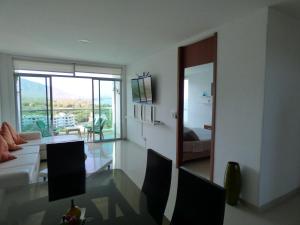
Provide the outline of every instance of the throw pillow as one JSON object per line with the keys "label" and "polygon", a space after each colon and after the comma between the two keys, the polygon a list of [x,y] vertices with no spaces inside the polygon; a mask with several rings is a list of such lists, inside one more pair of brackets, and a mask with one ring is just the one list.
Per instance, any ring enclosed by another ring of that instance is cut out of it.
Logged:
{"label": "throw pillow", "polygon": [[17,144],[23,144],[28,142],[24,140],[16,131],[8,122],[3,122],[3,125],[8,127],[9,131],[10,131],[11,135],[12,136],[15,143],[15,144],[19,145]]}
{"label": "throw pillow", "polygon": [[8,147],[10,151],[14,151],[23,148],[15,144],[14,139],[13,141],[13,137],[12,137],[8,127],[2,124],[1,133],[2,136],[7,143],[8,145]]}
{"label": "throw pillow", "polygon": [[7,143],[1,135],[0,136],[0,163],[3,162],[4,162],[15,159],[16,157],[13,155],[11,155],[8,149],[8,145]]}

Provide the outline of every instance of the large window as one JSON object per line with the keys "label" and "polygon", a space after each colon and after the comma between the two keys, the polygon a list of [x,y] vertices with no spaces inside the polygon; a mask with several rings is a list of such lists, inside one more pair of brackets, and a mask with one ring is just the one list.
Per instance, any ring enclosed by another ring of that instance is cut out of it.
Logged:
{"label": "large window", "polygon": [[[15,67],[18,115],[20,127],[22,131],[29,131],[40,130],[44,136],[53,134],[58,135],[70,133],[70,131],[80,131],[89,141],[94,140],[94,141],[111,140],[121,138],[121,68],[109,68],[90,66],[80,66],[65,64],[45,63],[17,60],[15,60]],[[47,132],[43,133],[44,128]]]}

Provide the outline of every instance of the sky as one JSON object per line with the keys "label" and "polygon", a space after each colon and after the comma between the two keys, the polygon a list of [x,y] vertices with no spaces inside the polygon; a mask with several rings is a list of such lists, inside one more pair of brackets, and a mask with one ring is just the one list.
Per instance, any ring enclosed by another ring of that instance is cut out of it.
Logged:
{"label": "sky", "polygon": [[[52,77],[52,85],[54,89],[54,93],[57,89],[65,93],[76,96],[80,96],[82,98],[87,98],[91,99],[92,97],[92,79],[76,78],[56,77]],[[113,96],[113,81],[101,81],[100,84],[101,98],[109,98]],[[25,79],[45,85],[44,84],[44,79],[33,77],[27,77],[23,79]],[[98,87],[96,84],[94,88]],[[94,82],[98,83],[98,80]]]}

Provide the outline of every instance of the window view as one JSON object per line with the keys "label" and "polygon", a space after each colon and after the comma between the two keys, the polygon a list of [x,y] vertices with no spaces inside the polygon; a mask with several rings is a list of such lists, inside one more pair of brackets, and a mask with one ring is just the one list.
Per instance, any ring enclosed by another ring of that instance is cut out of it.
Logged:
{"label": "window view", "polygon": [[18,74],[16,87],[18,99],[18,106],[20,126],[22,131],[41,131],[43,136],[74,134],[80,135],[88,141],[98,141],[115,139],[121,137],[121,133],[120,107],[121,103],[120,99],[120,81],[109,81],[92,78],[63,77],[59,76],[35,77],[26,75]]}
{"label": "window view", "polygon": [[50,127],[50,123],[49,98],[49,92],[48,88],[49,82],[49,78],[43,77],[18,77],[17,82],[17,93],[19,97],[18,105],[20,113],[19,113],[21,120],[21,131],[27,131],[40,130],[39,126],[43,126],[43,129],[41,131],[43,136],[47,135],[48,128]]}
{"label": "window view", "polygon": [[73,132],[78,133],[85,132],[84,128],[87,124],[92,123],[92,83],[90,79],[76,78],[56,77],[52,77],[52,85],[53,119],[53,127],[58,133],[63,134],[71,133]]}

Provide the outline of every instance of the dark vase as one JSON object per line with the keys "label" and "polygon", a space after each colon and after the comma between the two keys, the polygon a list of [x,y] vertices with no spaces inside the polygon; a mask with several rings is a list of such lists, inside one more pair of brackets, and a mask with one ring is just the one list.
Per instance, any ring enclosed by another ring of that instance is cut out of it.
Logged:
{"label": "dark vase", "polygon": [[241,178],[240,167],[238,163],[236,162],[228,162],[225,174],[224,182],[224,186],[226,190],[226,202],[230,205],[237,205],[238,200],[239,198],[241,186]]}

